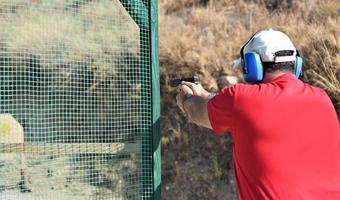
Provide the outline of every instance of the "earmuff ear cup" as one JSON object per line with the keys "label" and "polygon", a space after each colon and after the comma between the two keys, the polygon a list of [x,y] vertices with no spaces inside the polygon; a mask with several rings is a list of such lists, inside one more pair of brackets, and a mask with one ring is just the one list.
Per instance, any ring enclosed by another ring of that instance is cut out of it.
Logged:
{"label": "earmuff ear cup", "polygon": [[263,80],[263,67],[260,56],[257,53],[253,52],[249,52],[244,55],[244,70],[243,74],[244,76],[244,80],[249,83],[253,83],[258,82]]}
{"label": "earmuff ear cup", "polygon": [[296,59],[295,73],[295,77],[298,78],[300,77],[302,71],[303,63],[303,59],[299,56],[297,56]]}

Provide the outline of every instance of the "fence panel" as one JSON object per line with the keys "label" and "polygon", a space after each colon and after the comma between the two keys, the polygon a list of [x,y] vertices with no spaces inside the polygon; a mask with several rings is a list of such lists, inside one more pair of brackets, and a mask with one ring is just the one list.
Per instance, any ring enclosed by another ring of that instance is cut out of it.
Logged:
{"label": "fence panel", "polygon": [[[150,14],[156,12],[156,1],[132,0],[0,0],[0,199],[153,199],[160,182],[159,120],[159,93],[158,70],[157,32],[152,31],[158,24]],[[160,198],[158,190],[156,199]]]}

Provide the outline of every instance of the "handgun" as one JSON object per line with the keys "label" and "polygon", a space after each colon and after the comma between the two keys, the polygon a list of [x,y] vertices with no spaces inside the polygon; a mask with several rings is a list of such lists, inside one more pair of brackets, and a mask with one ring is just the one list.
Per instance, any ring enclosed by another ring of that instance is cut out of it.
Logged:
{"label": "handgun", "polygon": [[196,84],[199,83],[199,78],[196,74],[195,76],[185,78],[181,78],[171,79],[170,82],[170,86],[173,87],[177,87],[182,81],[196,83]]}

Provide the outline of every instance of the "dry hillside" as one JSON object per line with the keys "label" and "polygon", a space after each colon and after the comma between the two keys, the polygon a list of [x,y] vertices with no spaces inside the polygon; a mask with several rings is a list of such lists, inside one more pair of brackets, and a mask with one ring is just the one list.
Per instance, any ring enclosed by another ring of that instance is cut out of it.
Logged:
{"label": "dry hillside", "polygon": [[181,200],[194,199],[236,199],[235,183],[233,179],[232,160],[232,141],[227,133],[222,137],[215,137],[211,131],[190,124],[179,111],[175,104],[175,90],[168,85],[168,80],[174,77],[189,76],[196,73],[200,75],[202,84],[209,90],[219,90],[217,79],[225,75],[233,75],[240,76],[239,72],[232,70],[231,62],[239,56],[239,49],[251,34],[259,29],[273,28],[287,33],[300,51],[304,59],[304,70],[302,78],[305,81],[323,88],[328,92],[339,115],[340,111],[340,56],[339,52],[340,44],[340,5],[338,0],[186,0],[160,0],[160,52],[161,74],[161,98],[162,154],[162,197],[166,200],[177,199]]}

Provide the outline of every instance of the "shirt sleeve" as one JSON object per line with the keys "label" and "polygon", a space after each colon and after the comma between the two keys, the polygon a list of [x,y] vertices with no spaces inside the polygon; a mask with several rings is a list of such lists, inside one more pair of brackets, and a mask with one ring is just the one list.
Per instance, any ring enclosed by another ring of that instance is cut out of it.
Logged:
{"label": "shirt sleeve", "polygon": [[211,99],[209,100],[208,105],[208,112],[209,120],[213,129],[216,134],[220,135],[224,133],[225,131],[230,130],[233,126],[233,118],[232,114],[234,109],[234,102],[236,87],[236,85],[222,89],[220,93],[219,93]]}

